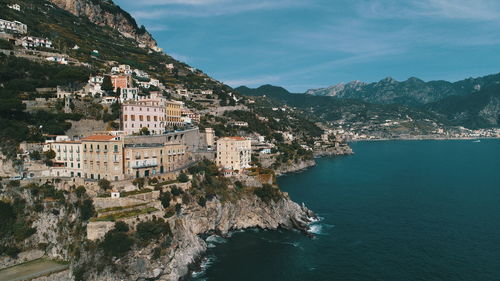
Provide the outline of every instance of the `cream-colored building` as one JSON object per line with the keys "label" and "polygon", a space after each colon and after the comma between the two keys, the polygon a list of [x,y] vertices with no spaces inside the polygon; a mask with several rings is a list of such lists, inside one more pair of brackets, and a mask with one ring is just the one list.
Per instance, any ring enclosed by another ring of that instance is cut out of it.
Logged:
{"label": "cream-colored building", "polygon": [[79,141],[58,141],[54,142],[46,143],[43,150],[46,151],[53,150],[55,153],[55,158],[53,161],[54,166],[51,168],[53,176],[62,177],[82,177],[82,173],[83,169],[82,164],[82,143]]}
{"label": "cream-colored building", "polygon": [[83,177],[87,179],[93,179],[97,180],[101,179],[114,180],[120,180],[124,179],[123,166],[123,136],[117,135],[94,135],[82,139],[83,163]]}
{"label": "cream-colored building", "polygon": [[185,131],[159,135],[141,136],[109,135],[109,134],[95,135],[82,139],[83,165],[82,173],[84,178],[93,180],[106,179],[113,181],[143,177],[149,177],[185,168],[191,160],[190,155],[187,151],[187,135]]}
{"label": "cream-colored building", "polygon": [[166,125],[169,126],[179,126],[183,124],[182,118],[182,111],[183,103],[178,101],[168,100],[165,102],[166,106]]}
{"label": "cream-colored building", "polygon": [[245,169],[250,167],[251,157],[251,141],[241,137],[226,137],[218,140],[217,143],[217,157],[216,162],[218,166],[224,169],[231,170],[235,172],[237,171],[240,173]]}

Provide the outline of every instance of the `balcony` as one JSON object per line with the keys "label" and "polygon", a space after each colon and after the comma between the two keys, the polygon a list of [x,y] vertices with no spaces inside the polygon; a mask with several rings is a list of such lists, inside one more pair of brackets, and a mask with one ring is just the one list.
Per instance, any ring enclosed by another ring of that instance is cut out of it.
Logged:
{"label": "balcony", "polygon": [[146,168],[151,167],[155,167],[157,166],[157,162],[156,159],[147,159],[149,160],[144,160],[136,161],[132,163],[131,162],[131,167],[134,169]]}

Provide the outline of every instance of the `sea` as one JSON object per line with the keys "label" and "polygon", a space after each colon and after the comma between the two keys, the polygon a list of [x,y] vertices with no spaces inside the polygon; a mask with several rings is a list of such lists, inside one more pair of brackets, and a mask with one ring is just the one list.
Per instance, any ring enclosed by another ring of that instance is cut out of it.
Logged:
{"label": "sea", "polygon": [[296,231],[282,230],[274,231],[255,229],[232,233],[229,238],[209,237],[209,249],[201,270],[193,274],[190,281],[321,281],[326,280],[351,281],[496,281],[500,280],[500,140],[491,139],[478,142],[471,140],[386,141],[358,142],[351,144],[355,154],[351,156],[318,159],[317,166],[302,172],[287,175],[279,178],[277,183],[297,202],[304,203],[319,216],[320,220],[312,225],[313,238],[309,238]]}

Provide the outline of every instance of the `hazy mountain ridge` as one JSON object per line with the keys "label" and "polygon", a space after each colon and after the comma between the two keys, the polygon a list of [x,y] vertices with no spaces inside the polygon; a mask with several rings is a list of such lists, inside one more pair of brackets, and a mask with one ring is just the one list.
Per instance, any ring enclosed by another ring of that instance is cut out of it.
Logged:
{"label": "hazy mountain ridge", "polygon": [[[243,86],[234,89],[245,96],[265,96],[291,106],[310,109],[320,119],[326,121],[338,120],[344,118],[353,122],[365,122],[375,115],[380,119],[392,119],[406,115],[417,121],[428,119],[433,120],[438,123],[464,127],[473,129],[480,128],[498,127],[500,123],[500,83],[495,79],[500,79],[500,75],[496,74],[474,79],[467,79],[454,83],[443,81],[434,81],[426,83],[418,79],[410,79],[406,81],[406,87],[411,84],[415,87],[420,84],[424,89],[414,91],[423,94],[429,88],[428,83],[434,89],[440,89],[448,95],[443,98],[423,105],[419,104],[407,105],[399,99],[390,103],[377,103],[361,99],[333,96],[302,94],[293,94],[281,87],[269,85],[264,85],[254,89]],[[398,82],[390,78],[383,79],[381,84],[375,83],[364,85],[372,88],[383,87],[387,89],[390,84],[394,89],[398,88]],[[466,90],[475,87],[474,91],[467,94]],[[355,89],[352,85],[343,89]],[[450,91],[456,95],[449,95]],[[474,85],[486,85],[476,87]]]}
{"label": "hazy mountain ridge", "polygon": [[500,74],[495,74],[482,77],[472,78],[465,79],[457,82],[451,82],[440,80],[425,82],[419,78],[412,77],[404,81],[400,82],[390,77],[383,79],[378,82],[368,83],[357,81],[350,82],[346,84],[341,83],[327,88],[313,89],[308,90],[306,93],[310,95],[321,96],[332,96],[340,98],[344,98],[357,99],[372,103],[389,104],[394,103],[415,106],[436,102],[450,96],[461,96],[476,92],[487,86],[500,82]]}

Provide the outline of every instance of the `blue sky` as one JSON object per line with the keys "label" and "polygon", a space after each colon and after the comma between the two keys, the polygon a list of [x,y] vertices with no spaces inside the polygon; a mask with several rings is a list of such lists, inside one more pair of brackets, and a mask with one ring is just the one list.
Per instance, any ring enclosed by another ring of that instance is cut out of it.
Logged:
{"label": "blue sky", "polygon": [[140,24],[144,24],[166,52],[176,58],[202,70],[211,76],[232,86],[258,86],[264,84],[280,85],[294,92],[303,92],[308,89],[322,87],[353,80],[372,82],[391,76],[400,81],[415,76],[427,81],[441,79],[453,81],[500,72],[500,0],[329,0],[114,0],[117,4],[132,14]]}

